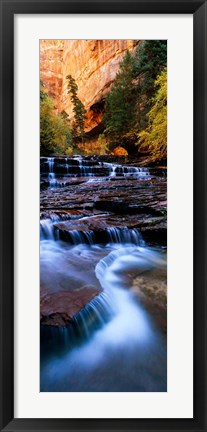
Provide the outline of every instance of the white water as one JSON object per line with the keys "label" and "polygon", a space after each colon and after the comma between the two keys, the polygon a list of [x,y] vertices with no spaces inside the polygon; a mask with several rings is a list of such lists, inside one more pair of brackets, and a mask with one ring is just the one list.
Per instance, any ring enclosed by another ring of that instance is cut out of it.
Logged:
{"label": "white water", "polygon": [[[150,316],[130,291],[132,276],[155,268],[166,269],[166,261],[163,254],[144,246],[143,242],[137,229],[132,229],[112,227],[105,230],[105,246],[96,244],[96,239],[93,231],[82,232],[74,230],[70,232],[71,244],[59,241],[59,232],[53,225],[59,221],[69,219],[55,215],[50,219],[42,220],[40,226],[41,241],[40,246],[41,283],[49,288],[50,292],[81,290],[87,287],[97,288],[101,286],[103,290],[101,294],[93,299],[78,313],[73,318],[73,333],[70,326],[66,327],[51,329],[52,345],[55,349],[47,356],[41,358],[41,391],[107,391],[141,391],[145,392],[166,391],[167,387],[167,377],[166,342]],[[147,168],[129,167],[107,163],[98,163],[94,166],[88,166],[80,155],[74,159],[78,164],[74,166],[70,158],[64,158],[65,174],[58,174],[54,172],[56,165],[53,158],[48,158],[49,171],[46,175],[52,188],[65,186],[67,177],[81,175],[90,177],[89,181],[93,182],[117,176],[132,177],[144,180],[150,178],[150,172]],[[104,168],[108,177],[94,177],[96,171]],[[64,346],[64,351],[55,351],[58,339]],[[77,165],[77,174],[73,169]]]}
{"label": "white water", "polygon": [[[85,313],[81,312],[77,325],[81,324],[81,329],[85,326],[86,335],[88,323],[96,313],[102,325],[100,329],[88,334],[89,339],[80,346],[70,349],[63,355],[57,358],[55,355],[45,362],[41,372],[41,391],[166,391],[166,347],[161,335],[149,316],[130,291],[124,276],[128,272],[136,270],[141,272],[155,268],[166,268],[166,261],[162,254],[148,248],[126,244],[112,244],[104,248],[97,245],[91,246],[80,244],[76,246],[63,248],[59,242],[43,241],[42,246],[44,250],[41,254],[44,268],[44,258],[47,262],[47,277],[48,271],[52,272],[49,276],[50,280],[53,272],[55,276],[54,286],[58,286],[58,278],[61,279],[61,270],[64,274],[65,283],[73,280],[82,284],[91,283],[91,276],[86,269],[90,266],[93,258],[96,262],[95,274],[104,290],[104,294],[92,301]],[[103,318],[108,311],[112,315],[107,323]]]}
{"label": "white water", "polygon": [[[143,244],[143,242],[139,232],[137,228],[129,229],[126,227],[118,228],[120,227],[111,227],[105,229],[105,244],[117,243],[124,244],[134,244],[138,245]],[[66,219],[57,216],[52,219],[41,220],[40,225],[40,236],[41,240],[55,240],[59,239],[59,230],[54,228],[54,223]],[[69,230],[68,233],[67,241],[75,245],[81,244],[85,244],[96,245],[96,239],[94,231],[90,230],[86,231],[73,230]],[[88,217],[84,217],[79,220],[85,220],[90,218]],[[91,218],[95,218],[99,215],[94,215],[90,217]]]}
{"label": "white water", "polygon": [[55,158],[52,157],[48,158],[49,172],[52,173],[53,173],[54,169],[54,159]]}
{"label": "white water", "polygon": [[54,159],[55,158],[51,157],[47,159],[49,160],[48,161],[49,171],[48,178],[50,186],[51,187],[55,187],[56,185],[56,177],[54,171]]}
{"label": "white water", "polygon": [[[79,155],[78,157],[64,158],[57,158],[59,161],[63,170],[62,174],[58,174],[56,166],[55,167],[54,157],[47,158],[47,162],[49,169],[48,179],[49,181],[49,188],[59,188],[67,186],[67,178],[80,176],[83,177],[90,177],[89,181],[93,182],[100,182],[104,179],[118,177],[133,178],[143,180],[151,178],[149,169],[145,167],[136,167],[128,166],[105,162],[101,162],[90,160],[85,159]],[[106,170],[102,176],[102,169]],[[43,170],[44,175],[44,168],[41,168],[41,175]],[[94,166],[89,164],[94,161]],[[78,165],[74,165],[74,161],[76,161]],[[44,164],[40,166],[44,166]]]}
{"label": "white water", "polygon": [[149,178],[150,176],[149,169],[145,167],[138,167],[124,166],[117,164],[107,163],[103,163],[104,166],[109,168],[110,172],[110,177],[115,177],[121,175],[125,176],[123,177],[128,177],[133,176],[137,178],[147,177]]}
{"label": "white water", "polygon": [[55,240],[54,234],[54,230],[53,223],[51,219],[45,219],[40,222],[40,239],[46,239]]}

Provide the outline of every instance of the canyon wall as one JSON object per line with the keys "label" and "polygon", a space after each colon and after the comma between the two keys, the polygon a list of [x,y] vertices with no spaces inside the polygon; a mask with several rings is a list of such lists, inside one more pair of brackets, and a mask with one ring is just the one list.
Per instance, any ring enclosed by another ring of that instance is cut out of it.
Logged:
{"label": "canyon wall", "polygon": [[67,83],[66,76],[70,74],[75,80],[78,86],[78,96],[83,103],[87,111],[86,131],[92,136],[102,131],[102,118],[105,97],[112,84],[118,70],[121,59],[122,60],[126,50],[133,51],[138,42],[134,40],[40,40],[40,77],[49,93],[54,99],[56,108],[60,113],[63,109],[67,114],[71,120],[73,116],[73,106],[67,91]]}
{"label": "canyon wall", "polygon": [[64,40],[40,40],[40,79],[44,84],[45,87],[48,91],[50,96],[54,99],[56,108],[59,112],[61,101],[62,90],[63,78],[63,60],[64,44]]}

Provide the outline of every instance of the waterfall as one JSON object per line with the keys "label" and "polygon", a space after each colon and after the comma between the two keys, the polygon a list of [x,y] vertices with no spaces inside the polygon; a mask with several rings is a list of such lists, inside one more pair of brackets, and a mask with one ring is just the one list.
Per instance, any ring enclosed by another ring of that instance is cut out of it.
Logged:
{"label": "waterfall", "polygon": [[[86,230],[82,231],[78,230],[59,230],[59,237],[64,240],[74,245],[83,244],[95,245],[96,244],[133,244],[137,245],[144,244],[140,233],[137,228],[130,229],[126,227],[112,227],[102,230]],[[58,230],[58,228],[55,229]]]}
{"label": "waterfall", "polygon": [[127,177],[134,177],[139,178],[148,177],[149,179],[150,173],[150,172],[148,168],[144,167],[124,167],[124,176]]}
{"label": "waterfall", "polygon": [[149,168],[143,167],[124,166],[117,164],[108,163],[104,163],[104,166],[109,169],[109,173],[110,177],[122,176],[126,177],[130,177],[142,178],[150,175]]}
{"label": "waterfall", "polygon": [[[154,185],[147,180],[163,175],[159,168],[150,168],[106,162],[102,162],[102,157],[63,157],[41,158],[40,164],[41,180],[41,218],[40,225],[41,343],[41,391],[102,391],[106,392],[115,391],[143,392],[166,391],[167,366],[165,341],[156,322],[158,310],[156,300],[156,291],[165,269],[164,255],[146,246],[139,231],[134,225],[139,226],[142,209],[145,215],[145,206],[142,202],[143,189],[153,197]],[[122,202],[126,196],[126,211],[131,215],[122,217]],[[135,192],[128,204],[128,194],[135,186]],[[145,286],[150,289],[147,293],[149,304],[145,301]],[[100,209],[98,204],[101,200],[103,194],[105,201]],[[140,206],[137,218],[133,206]],[[70,177],[76,178],[81,176],[86,179],[71,181]],[[154,183],[162,184],[163,179]],[[66,186],[64,190],[54,190]],[[157,299],[162,303],[161,296]],[[125,192],[122,197],[122,187]],[[149,306],[150,314],[146,311]],[[113,161],[119,159],[108,158]],[[107,190],[109,184],[110,194]],[[66,222],[73,219],[77,221]]]}
{"label": "waterfall", "polygon": [[[93,299],[79,312],[74,315],[69,325],[60,327],[41,326],[41,339],[44,340],[47,345],[47,350],[57,351],[60,355],[60,352],[66,352],[70,349],[89,340],[94,333],[96,331],[100,329],[107,323],[118,313],[118,309],[112,295],[104,291]],[[48,343],[48,340],[52,342],[51,348]]]}
{"label": "waterfall", "polygon": [[54,226],[56,223],[70,219],[76,219],[79,217],[60,217],[56,216],[49,219],[41,220],[40,225],[40,239],[59,240],[60,237],[68,242],[73,245],[84,244],[94,245],[95,244],[133,244],[137,245],[144,244],[140,233],[137,228],[130,229],[126,227],[111,227],[104,230],[99,231],[89,230],[82,231],[76,230],[67,230],[63,231]]}
{"label": "waterfall", "polygon": [[45,219],[40,222],[40,240],[56,240],[55,232],[53,223],[51,219]]}
{"label": "waterfall", "polygon": [[50,157],[49,159],[48,157],[49,172],[52,173],[54,172],[54,157]]}
{"label": "waterfall", "polygon": [[[149,179],[153,176],[158,175],[164,176],[164,172],[155,172],[157,171],[146,167],[140,167],[123,165],[107,162],[101,162],[96,159],[90,159],[79,156],[77,157],[72,157],[68,158],[64,157],[60,157],[54,158],[55,157],[46,158],[42,157],[40,167],[43,179],[46,174],[49,181],[49,188],[60,188],[66,186],[66,179],[69,177],[93,177],[96,181],[100,181],[104,178],[128,178],[144,180]],[[49,168],[49,174],[47,173]]]}
{"label": "waterfall", "polygon": [[135,299],[132,293],[124,285],[122,276],[128,270],[135,268],[143,271],[159,264],[163,266],[163,258],[156,252],[147,248],[131,247],[123,247],[110,253],[106,257],[100,260],[96,266],[95,273],[102,286],[104,291],[93,299],[79,312],[73,318],[68,326],[61,328],[41,328],[46,340],[51,342],[51,348],[56,348],[59,355],[50,357],[49,361],[44,363],[41,373],[41,391],[120,391],[134,391],[162,392],[167,390],[166,375],[166,348],[160,335],[147,313]]}
{"label": "waterfall", "polygon": [[115,165],[112,165],[110,175],[112,177],[116,176],[116,171],[115,173],[116,167]]}
{"label": "waterfall", "polygon": [[82,244],[95,244],[95,239],[93,231],[89,230],[90,231],[84,231],[84,232],[76,230],[71,230],[67,232],[69,239],[71,239],[71,243],[75,245]]}
{"label": "waterfall", "polygon": [[48,158],[49,173],[48,177],[50,186],[48,187],[54,187],[56,185],[56,181],[55,176],[56,178],[54,171],[54,157],[50,157],[51,158]]}
{"label": "waterfall", "polygon": [[[45,326],[41,329],[43,338],[48,339],[52,339],[59,352],[70,349],[79,344],[89,340],[96,330],[101,329],[118,315],[128,312],[127,307],[132,308],[132,310],[137,307],[134,303],[132,295],[122,287],[122,281],[120,273],[126,267],[133,268],[139,265],[143,266],[143,262],[142,249],[136,247],[129,246],[122,247],[111,252],[104,258],[100,260],[96,266],[95,271],[96,276],[103,288],[103,292],[96,296],[77,313],[73,317],[68,326],[54,328],[54,332],[52,332],[52,328]],[[151,262],[146,260],[148,257],[146,253],[145,262],[145,268],[151,267]],[[140,316],[144,316],[143,311]],[[54,349],[53,343],[51,349]]]}
{"label": "waterfall", "polygon": [[73,317],[73,324],[76,328],[76,332],[84,339],[88,339],[94,331],[101,327],[105,324],[116,314],[118,310],[114,301],[113,296],[106,292],[102,292],[99,296],[96,297],[92,300],[78,313]]}
{"label": "waterfall", "polygon": [[106,162],[103,162],[103,166],[109,170],[109,176],[112,177],[116,177],[116,173],[117,167],[122,167],[120,166],[119,165]]}
{"label": "waterfall", "polygon": [[[58,180],[54,177],[51,181],[50,179],[50,186],[48,187],[53,188],[63,188],[65,187],[67,183],[65,179],[65,181],[61,180]],[[53,175],[55,176],[55,174]]]}
{"label": "waterfall", "polygon": [[141,236],[138,230],[137,229],[133,229],[112,227],[107,229],[107,234],[109,239],[109,243],[122,243],[127,244],[125,243],[130,243],[134,244],[139,245],[141,241]]}
{"label": "waterfall", "polygon": [[[59,230],[54,225],[60,222],[64,222],[70,220],[75,220],[79,219],[83,220],[94,219],[100,216],[96,215],[90,216],[85,216],[77,214],[61,215],[62,216],[55,214],[51,214],[49,218],[40,220],[40,240],[59,240]],[[81,231],[72,230],[68,232],[71,234],[71,239],[73,239],[72,244],[96,244],[93,231],[86,231],[82,233]],[[107,212],[101,216],[107,216],[108,214]]]}

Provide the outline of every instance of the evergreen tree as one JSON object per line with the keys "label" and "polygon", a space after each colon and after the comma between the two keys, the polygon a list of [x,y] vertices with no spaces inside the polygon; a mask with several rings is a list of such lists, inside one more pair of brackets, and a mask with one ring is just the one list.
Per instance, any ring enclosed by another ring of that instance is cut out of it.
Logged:
{"label": "evergreen tree", "polygon": [[82,139],[82,142],[85,133],[84,128],[85,121],[86,117],[86,110],[83,104],[77,95],[78,89],[78,87],[74,79],[71,75],[69,75],[65,78],[68,80],[68,92],[71,96],[71,100],[73,104],[74,120],[72,127],[72,135],[74,139],[75,140]]}
{"label": "evergreen tree", "polygon": [[133,55],[128,50],[121,64],[111,89],[106,99],[104,119],[105,127],[105,132],[107,135],[112,149],[118,145],[123,145],[131,154],[134,150],[134,145],[137,141],[137,134],[146,129],[148,123],[148,119],[147,115],[152,106],[155,93],[154,83],[156,78],[167,65],[167,41],[161,40],[151,40],[147,41],[140,41]]}
{"label": "evergreen tree", "polygon": [[146,126],[146,113],[150,110],[153,96],[155,92],[154,86],[154,82],[156,78],[160,73],[167,65],[167,40],[148,40],[146,41],[142,41],[139,43],[135,52],[134,63],[134,77],[136,81],[136,87],[138,103],[139,113],[139,129]]}
{"label": "evergreen tree", "polygon": [[134,125],[136,121],[136,93],[134,90],[134,60],[132,56],[128,50],[123,60],[120,64],[120,68],[116,76],[111,90],[106,99],[104,119],[105,127],[105,133],[109,135],[113,142],[113,146],[120,144],[120,141],[123,137]]}

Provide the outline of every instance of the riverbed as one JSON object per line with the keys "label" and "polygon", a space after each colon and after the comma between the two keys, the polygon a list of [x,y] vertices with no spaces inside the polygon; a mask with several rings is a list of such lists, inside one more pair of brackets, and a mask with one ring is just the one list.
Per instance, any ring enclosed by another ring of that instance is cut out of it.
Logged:
{"label": "riverbed", "polygon": [[40,247],[40,271],[41,367],[40,391],[88,392],[162,392],[167,390],[166,307],[166,274],[167,270],[166,227],[166,170],[120,164],[100,161],[96,158],[85,158],[79,156],[68,158],[41,158]]}

